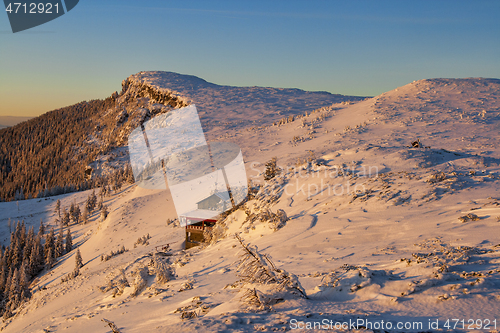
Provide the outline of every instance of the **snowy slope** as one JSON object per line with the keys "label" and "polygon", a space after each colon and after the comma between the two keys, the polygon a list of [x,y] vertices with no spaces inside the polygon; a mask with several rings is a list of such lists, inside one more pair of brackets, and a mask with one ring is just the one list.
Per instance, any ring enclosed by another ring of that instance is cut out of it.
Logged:
{"label": "snowy slope", "polygon": [[[88,332],[111,331],[101,319],[113,321],[122,332],[195,332],[291,330],[298,323],[330,321],[334,324],[358,320],[364,326],[390,322],[394,326],[386,331],[437,331],[428,323],[437,321],[442,332],[447,319],[464,319],[452,331],[477,331],[479,326],[468,327],[472,318],[492,332],[500,330],[500,150],[499,142],[500,110],[500,80],[478,79],[438,79],[418,81],[373,98],[351,104],[340,103],[305,113],[279,125],[234,127],[224,130],[223,140],[238,143],[242,149],[251,183],[262,186],[255,197],[225,219],[226,237],[204,248],[182,250],[184,230],[166,220],[177,217],[168,192],[147,190],[131,186],[105,199],[112,213],[101,223],[95,214],[89,224],[72,228],[85,264],[80,277],[63,283],[60,279],[74,268],[74,251],[62,258],[57,266],[33,283],[34,296],[3,327],[6,332],[36,332],[47,331]],[[270,257],[277,268],[295,275],[309,298],[302,298],[288,289],[281,292],[275,283],[239,282],[237,265],[242,249],[234,233]],[[18,210],[15,202],[0,203],[1,234],[7,233],[7,218],[24,218],[28,224],[38,224],[40,217],[52,222],[56,197],[48,199],[22,201]],[[275,156],[283,170],[280,175],[267,182],[262,181],[263,164]],[[148,255],[155,252],[155,246],[171,243],[171,256],[159,259]],[[82,192],[62,197],[62,206],[82,202],[89,193]],[[279,228],[268,220],[281,208],[289,218],[285,225]],[[259,311],[244,293],[254,288],[264,306]],[[163,262],[170,272],[170,281],[161,283],[157,261]],[[141,268],[147,284],[137,295],[132,294]],[[100,257],[122,247],[129,251],[103,262]],[[137,239],[149,233],[151,237],[146,245],[133,246]],[[424,148],[410,148],[418,138]],[[395,329],[398,322],[403,323],[403,329]],[[113,289],[120,291],[113,298]],[[130,286],[124,284],[123,275]]]}
{"label": "snowy slope", "polygon": [[297,89],[262,87],[240,87],[219,85],[208,82],[198,77],[170,72],[158,72],[142,72],[132,75],[127,79],[133,82],[139,82],[164,91],[175,91],[185,98],[190,104],[194,103],[197,107],[204,129],[210,138],[233,128],[242,128],[252,125],[262,125],[269,124],[286,116],[298,114],[332,104],[347,101],[356,101],[364,99],[363,97],[338,95],[325,92],[310,92]]}

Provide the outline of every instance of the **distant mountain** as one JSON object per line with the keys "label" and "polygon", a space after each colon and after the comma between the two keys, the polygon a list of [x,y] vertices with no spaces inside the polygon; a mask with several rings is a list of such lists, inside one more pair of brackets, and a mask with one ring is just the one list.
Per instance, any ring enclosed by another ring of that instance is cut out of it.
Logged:
{"label": "distant mountain", "polygon": [[326,92],[309,92],[298,89],[223,86],[211,83],[197,77],[169,72],[141,72],[131,76],[122,82],[122,91],[114,93],[105,100],[94,100],[52,111],[14,126],[0,131],[0,199],[7,200],[35,197],[88,188],[127,164],[127,151],[126,146],[129,133],[146,120],[158,114],[194,103],[198,106],[202,124],[209,138],[213,138],[230,129],[244,128],[248,126],[270,124],[286,116],[299,114],[336,103],[364,99],[363,97],[336,95]]}
{"label": "distant mountain", "polygon": [[0,129],[16,125],[17,124],[28,120],[34,117],[27,117],[7,116],[0,116]]}

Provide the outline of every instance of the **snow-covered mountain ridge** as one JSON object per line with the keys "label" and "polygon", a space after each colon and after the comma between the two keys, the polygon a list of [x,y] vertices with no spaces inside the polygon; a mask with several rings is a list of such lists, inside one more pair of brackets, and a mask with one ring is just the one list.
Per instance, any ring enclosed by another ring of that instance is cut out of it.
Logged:
{"label": "snow-covered mountain ridge", "polygon": [[[251,124],[269,124],[282,117],[328,105],[335,101],[358,100],[363,98],[320,93],[313,93],[295,89],[220,86],[192,76],[168,72],[142,72],[131,76],[123,81],[121,93],[116,92],[106,99],[84,102],[49,112],[7,129],[0,131],[0,152],[3,157],[0,167],[0,199],[9,200],[63,193],[76,189],[87,188],[97,181],[100,176],[110,176],[126,164],[128,151],[125,147],[130,133],[145,121],[169,110],[195,103],[199,105],[204,130],[209,138],[217,137],[228,128],[241,128]],[[88,178],[89,165],[92,169],[92,179]]]}
{"label": "snow-covered mountain ridge", "polygon": [[198,77],[170,72],[141,72],[131,76],[124,82],[132,82],[145,85],[162,92],[174,92],[191,104],[196,104],[202,124],[210,139],[218,134],[232,128],[244,128],[251,125],[256,126],[267,125],[287,116],[296,115],[325,106],[346,101],[359,101],[366,97],[347,96],[325,92],[311,92],[298,89],[263,87],[240,87],[220,85],[208,82]]}
{"label": "snow-covered mountain ridge", "polygon": [[[74,251],[61,258],[55,268],[34,282],[32,299],[3,324],[7,332],[38,331],[109,331],[102,319],[111,320],[122,332],[198,332],[291,330],[296,323],[363,321],[358,328],[365,331],[381,331],[372,325],[383,321],[395,325],[385,331],[437,331],[428,324],[437,320],[441,331],[467,331],[468,320],[474,318],[474,325],[488,326],[490,332],[499,331],[500,285],[500,157],[499,137],[500,80],[472,78],[468,79],[434,79],[417,81],[381,95],[354,103],[337,103],[280,117],[261,125],[229,126],[215,138],[237,143],[242,149],[251,182],[258,191],[241,207],[219,222],[219,233],[207,247],[182,250],[184,230],[166,220],[177,217],[168,191],[152,191],[131,186],[104,198],[111,212],[103,222],[94,214],[89,224],[71,227],[85,263],[79,277],[65,283],[60,280],[73,269]],[[15,202],[0,203],[0,220],[24,218],[28,224],[38,224],[40,216],[53,225],[55,199],[20,201],[19,211]],[[233,234],[238,234],[246,245],[257,246],[259,255],[267,255],[274,264],[257,264],[252,271],[269,276],[261,280],[241,277],[249,262],[238,265],[244,249]],[[271,180],[263,181],[264,163],[274,157],[283,170]],[[89,193],[81,192],[60,197],[64,207],[75,201],[82,204]],[[148,255],[168,242],[171,246],[170,256],[163,258]],[[446,319],[464,319],[465,325],[446,330]],[[100,256],[118,250],[122,245],[128,250],[105,261]],[[275,219],[281,211],[286,212],[286,221]],[[145,242],[136,242],[148,233],[151,237]],[[168,271],[168,281],[161,278],[163,271]],[[331,326],[332,331],[345,331],[340,327]],[[7,227],[2,223],[2,234],[7,234]],[[308,298],[300,297],[301,287]]]}

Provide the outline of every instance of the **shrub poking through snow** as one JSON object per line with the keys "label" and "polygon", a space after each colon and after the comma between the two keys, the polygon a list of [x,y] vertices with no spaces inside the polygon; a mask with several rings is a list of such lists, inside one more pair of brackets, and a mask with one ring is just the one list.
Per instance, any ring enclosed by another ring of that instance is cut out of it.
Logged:
{"label": "shrub poking through snow", "polygon": [[107,217],[109,213],[108,208],[106,205],[102,205],[101,210],[101,220],[104,221]]}
{"label": "shrub poking through snow", "polygon": [[150,237],[149,232],[148,234],[138,238],[136,242],[134,244],[134,248],[138,247],[136,246],[139,245],[149,245],[149,244],[148,240],[152,237]]}
{"label": "shrub poking through snow", "polygon": [[135,279],[133,283],[133,287],[134,289],[130,296],[134,297],[136,296],[147,286],[148,268],[144,266],[141,266],[137,268],[133,274],[134,276],[135,274]]}
{"label": "shrub poking through snow", "polygon": [[305,291],[295,275],[277,268],[267,255],[259,253],[255,246],[245,245],[242,239],[238,235],[234,235],[242,247],[243,252],[241,255],[237,270],[240,279],[239,283],[245,285],[252,285],[243,294],[241,299],[251,308],[259,310],[269,309],[270,306],[283,300],[287,294],[307,298]]}
{"label": "shrub poking through snow", "polygon": [[431,183],[431,184],[440,182],[445,180],[446,178],[446,176],[444,172],[438,172],[432,175],[431,175],[427,181],[427,182]]}
{"label": "shrub poking through snow", "polygon": [[280,229],[285,226],[288,219],[286,212],[282,209],[278,209],[276,213],[275,213],[268,209],[263,209],[262,211],[256,214],[247,213],[248,216],[245,222],[247,224],[246,228],[251,228],[255,222],[265,222],[269,223],[269,228],[275,231]]}
{"label": "shrub poking through snow", "polygon": [[103,318],[102,321],[107,324],[106,325],[110,327],[113,333],[120,333],[120,331],[118,327],[111,321],[107,320],[108,319]]}
{"label": "shrub poking through snow", "polygon": [[66,282],[75,278],[79,275],[79,269],[76,269],[61,278],[61,282]]}
{"label": "shrub poking through snow", "polygon": [[203,302],[201,301],[199,296],[195,297],[193,297],[192,302],[191,304],[181,307],[177,308],[174,312],[175,313],[180,313],[181,315],[181,319],[191,319],[199,316],[209,311],[210,309],[210,305],[203,304]]}
{"label": "shrub poking through snow", "polygon": [[271,303],[277,303],[276,301],[272,302],[270,298],[265,296],[264,294],[255,288],[248,288],[243,294],[241,298],[249,307],[259,311],[267,310],[271,310]]}
{"label": "shrub poking through snow", "polygon": [[106,286],[100,287],[100,290],[104,293],[105,293],[111,290],[113,291],[112,295],[113,297],[120,296],[123,292],[125,288],[126,287],[130,287],[130,285],[125,275],[125,273],[123,269],[119,269],[117,274],[113,279],[109,280]]}
{"label": "shrub poking through snow", "polygon": [[367,286],[372,283],[371,278],[376,275],[385,275],[385,271],[372,271],[364,267],[361,267],[345,264],[323,276],[320,285],[316,286],[316,290],[320,292],[353,293]]}
{"label": "shrub poking through snow", "polygon": [[458,218],[462,223],[468,222],[469,220],[473,221],[477,221],[481,219],[477,216],[478,215],[471,213],[469,213],[465,215]]}
{"label": "shrub poking through snow", "polygon": [[206,243],[210,244],[214,244],[218,241],[226,237],[226,230],[228,229],[225,223],[224,222],[219,220],[210,230],[210,228],[206,228],[203,233],[204,237]]}
{"label": "shrub poking through snow", "polygon": [[193,283],[192,281],[188,281],[183,283],[182,282],[180,289],[177,291],[181,292],[187,290],[193,289]]}
{"label": "shrub poking through snow", "polygon": [[128,251],[123,245],[122,246],[119,250],[115,251],[111,251],[109,255],[107,254],[102,254],[101,257],[101,261],[106,261],[112,258],[113,257],[123,253],[127,251]]}
{"label": "shrub poking through snow", "polygon": [[169,281],[170,281],[171,277],[173,274],[169,265],[167,261],[162,257],[156,254],[154,254],[152,259],[151,260],[150,265],[153,269],[156,276],[154,281],[158,284],[163,284]]}

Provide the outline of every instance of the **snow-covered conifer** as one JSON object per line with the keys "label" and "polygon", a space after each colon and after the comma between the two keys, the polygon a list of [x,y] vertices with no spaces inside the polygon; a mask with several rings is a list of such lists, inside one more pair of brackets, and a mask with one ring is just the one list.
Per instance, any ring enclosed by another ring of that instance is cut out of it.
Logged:
{"label": "snow-covered conifer", "polygon": [[73,248],[72,238],[70,229],[67,229],[65,245],[65,249],[67,253],[71,252]]}
{"label": "snow-covered conifer", "polygon": [[58,215],[59,219],[61,218],[61,202],[59,198],[56,203],[55,211]]}
{"label": "snow-covered conifer", "polygon": [[45,266],[47,270],[50,270],[53,266],[55,262],[53,252],[54,252],[53,248],[49,248],[49,249],[45,258]]}
{"label": "snow-covered conifer", "polygon": [[29,276],[27,271],[28,269],[28,264],[23,264],[21,267],[19,280],[20,296],[21,300],[25,300],[30,298],[31,294],[29,286],[29,284],[31,276]]}
{"label": "snow-covered conifer", "polygon": [[38,234],[40,237],[41,238],[42,238],[45,232],[45,227],[42,219],[40,219],[40,224]]}
{"label": "snow-covered conifer", "polygon": [[52,258],[54,257],[55,239],[54,230],[52,227],[50,231],[45,237],[44,252],[45,258],[47,258],[49,251],[50,249]]}
{"label": "snow-covered conifer", "polygon": [[81,211],[79,207],[79,205],[75,204],[73,212],[72,219],[74,222],[74,223],[78,224],[80,222],[81,216]]}
{"label": "snow-covered conifer", "polygon": [[88,223],[88,211],[86,206],[84,206],[83,209],[82,214],[82,218],[81,222],[84,224]]}
{"label": "snow-covered conifer", "polygon": [[70,222],[70,214],[64,207],[63,212],[62,220],[61,221],[63,226],[68,226]]}
{"label": "snow-covered conifer", "polygon": [[82,266],[83,268],[83,263],[80,251],[78,248],[75,257],[75,270],[79,270]]}
{"label": "snow-covered conifer", "polygon": [[101,218],[103,222],[107,217],[109,213],[108,209],[106,205],[103,205],[101,209]]}
{"label": "snow-covered conifer", "polygon": [[54,255],[56,258],[62,256],[64,253],[64,237],[63,230],[64,229],[60,228],[57,238],[55,242],[55,251]]}

